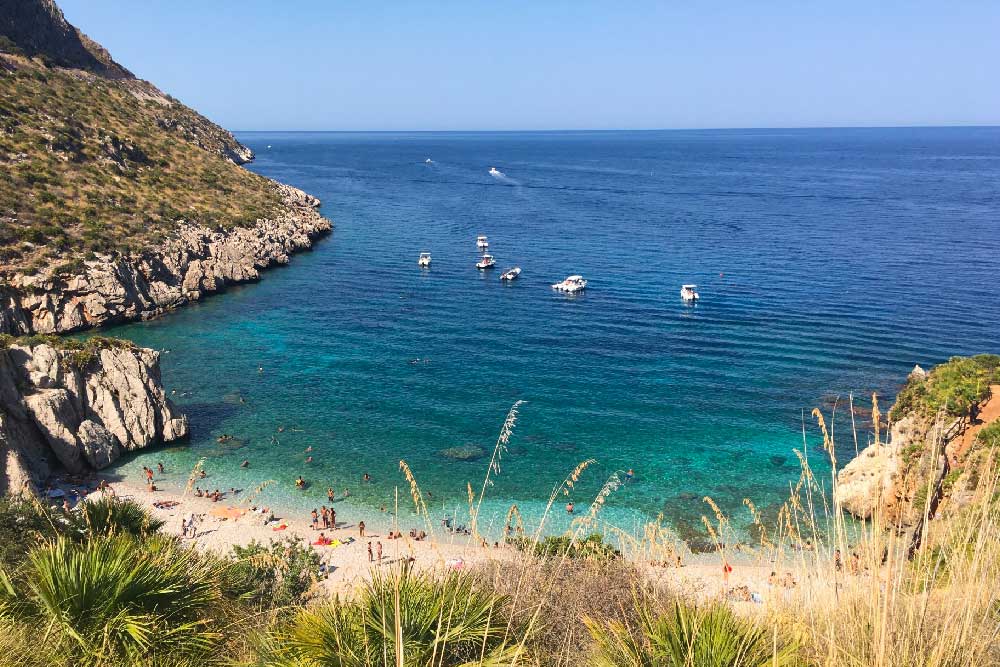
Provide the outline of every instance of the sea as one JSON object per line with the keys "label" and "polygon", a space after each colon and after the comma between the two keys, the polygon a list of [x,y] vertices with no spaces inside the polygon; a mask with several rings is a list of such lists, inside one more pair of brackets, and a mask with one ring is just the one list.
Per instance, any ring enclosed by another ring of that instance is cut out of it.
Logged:
{"label": "sea", "polygon": [[[800,477],[805,456],[819,485],[872,440],[872,393],[884,413],[915,363],[927,368],[954,356],[1000,351],[1000,127],[940,128],[594,132],[238,133],[258,158],[246,168],[315,194],[335,228],[331,234],[254,284],[238,286],[155,320],[101,331],[161,350],[163,385],[191,422],[190,441],[125,457],[113,472],[139,480],[141,466],[165,465],[159,484],[181,489],[198,461],[209,475],[198,484],[207,489],[242,489],[243,497],[264,486],[254,501],[302,514],[326,502],[328,487],[337,493],[338,517],[416,523],[404,460],[427,502],[431,520],[468,521],[470,492],[477,498],[481,529],[498,531],[514,506],[527,527],[563,532],[601,496],[593,526],[637,532],[654,521],[689,539],[704,534],[702,516],[715,520],[708,496],[740,531],[752,523],[745,499],[773,518]],[[487,235],[497,268],[478,271],[477,235]],[[551,287],[573,273],[588,279],[583,293],[562,294]],[[823,450],[814,407],[833,430],[834,456]],[[496,449],[501,426],[518,400],[516,422],[506,444]],[[695,283],[701,299],[689,305],[678,294],[683,283]],[[579,464],[590,461],[572,487],[553,493]],[[523,271],[507,285],[498,274],[515,265]],[[433,254],[430,268],[417,267],[420,252]],[[297,491],[293,481],[301,475],[309,487]]]}

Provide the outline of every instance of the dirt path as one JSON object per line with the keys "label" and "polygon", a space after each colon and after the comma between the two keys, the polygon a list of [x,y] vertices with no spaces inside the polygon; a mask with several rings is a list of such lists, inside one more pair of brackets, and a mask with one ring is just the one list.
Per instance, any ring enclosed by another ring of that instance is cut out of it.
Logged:
{"label": "dirt path", "polygon": [[952,442],[948,449],[949,460],[953,463],[960,462],[965,454],[972,446],[981,430],[993,422],[1000,418],[1000,385],[991,385],[991,395],[980,411],[977,422],[965,430],[961,437]]}

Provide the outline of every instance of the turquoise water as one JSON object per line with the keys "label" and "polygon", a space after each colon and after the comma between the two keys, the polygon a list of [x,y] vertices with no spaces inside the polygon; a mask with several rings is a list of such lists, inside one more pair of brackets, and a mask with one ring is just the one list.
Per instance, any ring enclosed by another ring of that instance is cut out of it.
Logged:
{"label": "turquoise water", "polygon": [[[325,488],[351,489],[351,503],[371,509],[409,499],[398,461],[409,462],[437,517],[465,504],[467,482],[479,489],[500,424],[514,400],[527,400],[485,510],[499,521],[512,501],[536,518],[552,488],[582,459],[597,459],[571,497],[582,508],[614,471],[635,468],[636,479],[610,496],[603,516],[627,529],[660,513],[678,528],[696,531],[707,494],[744,522],[743,497],[773,511],[798,477],[803,418],[816,405],[829,412],[836,398],[879,392],[890,398],[913,364],[932,365],[951,355],[1000,350],[1000,295],[995,280],[1000,249],[1000,128],[942,129],[480,134],[241,133],[259,157],[250,168],[320,196],[334,234],[253,285],[241,286],[153,322],[117,327],[110,332],[162,350],[163,380],[193,424],[190,444],[134,457],[119,468],[125,475],[162,459],[170,472],[166,483],[180,485],[197,459],[206,456],[209,488],[250,487],[274,478],[264,498],[303,509],[325,502]],[[474,269],[476,234],[488,234],[499,268],[485,273]],[[591,280],[585,294],[566,297],[549,285],[575,272]],[[440,451],[457,446],[482,447],[485,458],[457,462]],[[847,419],[836,422],[841,460],[855,451]],[[686,282],[698,283],[702,301],[684,306],[677,291]],[[499,269],[516,264],[524,271],[513,285],[500,284]],[[433,268],[420,271],[415,260],[422,249],[433,252]],[[299,473],[312,483],[304,494],[290,490]],[[559,510],[552,528],[565,526],[568,518]],[[222,432],[237,436],[233,443],[216,443]],[[860,414],[862,445],[868,427]],[[507,176],[489,176],[492,165]]]}

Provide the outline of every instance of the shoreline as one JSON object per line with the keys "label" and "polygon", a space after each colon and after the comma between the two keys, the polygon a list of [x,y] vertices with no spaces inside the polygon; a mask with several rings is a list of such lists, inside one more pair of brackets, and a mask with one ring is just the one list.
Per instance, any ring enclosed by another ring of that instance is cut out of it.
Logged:
{"label": "shoreline", "polygon": [[[183,539],[194,547],[221,555],[231,555],[233,546],[245,546],[253,542],[269,544],[276,540],[292,539],[316,551],[328,568],[328,574],[319,582],[326,596],[348,594],[372,577],[375,570],[410,558],[417,569],[433,571],[462,570],[492,562],[513,561],[526,555],[506,544],[482,547],[471,536],[443,531],[440,526],[432,526],[425,540],[414,540],[407,535],[410,526],[400,526],[403,536],[397,539],[387,539],[387,530],[368,514],[357,516],[337,516],[337,527],[332,530],[313,530],[305,519],[275,514],[277,520],[265,526],[262,516],[249,510],[244,502],[228,500],[216,502],[174,490],[159,488],[152,492],[135,482],[98,474],[97,479],[107,481],[118,497],[134,499],[165,522],[162,531],[171,535],[182,536],[181,521],[192,513],[199,517],[196,537]],[[769,566],[746,559],[741,553],[727,558],[734,567],[726,585],[722,580],[722,558],[717,554],[690,555],[682,567],[655,566],[624,555],[650,582],[690,593],[702,601],[724,597],[724,591],[745,587],[766,602],[772,597],[767,582],[769,570],[791,571],[799,583],[806,584],[806,568],[791,562]],[[382,564],[368,562],[367,544],[370,540],[374,551],[380,541],[383,548]],[[314,545],[321,532],[332,539],[351,542],[335,547]],[[762,609],[762,603],[729,599],[751,610]],[[163,509],[153,505],[165,501],[179,503],[174,507]],[[365,539],[360,538],[358,521],[366,523]],[[274,526],[287,525],[285,530],[275,531]],[[232,517],[219,516],[228,512]]]}

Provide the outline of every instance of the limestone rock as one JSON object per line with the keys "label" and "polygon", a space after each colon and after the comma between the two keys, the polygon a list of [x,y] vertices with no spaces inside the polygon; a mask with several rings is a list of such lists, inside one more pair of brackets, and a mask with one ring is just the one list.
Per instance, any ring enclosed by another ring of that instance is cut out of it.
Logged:
{"label": "limestone rock", "polygon": [[102,347],[94,357],[82,367],[71,351],[58,349],[46,343],[28,345],[16,342],[7,349],[0,350],[0,492],[11,492],[47,477],[54,465],[71,472],[103,468],[114,462],[124,450],[135,450],[185,437],[188,432],[187,418],[176,410],[167,397],[161,383],[158,352],[125,344]]}
{"label": "limestone rock", "polygon": [[13,274],[7,286],[0,285],[0,333],[20,334],[73,332],[106,324],[153,317],[236,283],[259,280],[261,270],[273,265],[287,263],[291,254],[311,247],[314,240],[331,229],[331,223],[318,213],[319,200],[295,188],[276,183],[285,205],[285,212],[274,219],[263,219],[250,226],[218,231],[194,224],[183,224],[160,248],[135,255],[105,255],[88,262],[81,274],[63,277],[42,273],[34,275]]}
{"label": "limestone rock", "polygon": [[93,469],[100,469],[108,466],[118,458],[121,451],[116,438],[106,429],[102,425],[90,420],[83,420],[77,432],[77,437],[84,457]]}
{"label": "limestone rock", "polygon": [[836,501],[843,509],[860,518],[865,519],[871,518],[876,508],[887,501],[892,495],[893,481],[899,469],[898,448],[891,446],[873,444],[861,451],[859,455],[837,473]]}

